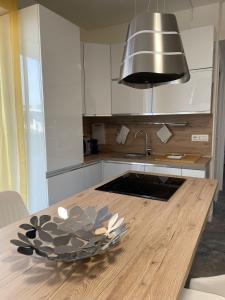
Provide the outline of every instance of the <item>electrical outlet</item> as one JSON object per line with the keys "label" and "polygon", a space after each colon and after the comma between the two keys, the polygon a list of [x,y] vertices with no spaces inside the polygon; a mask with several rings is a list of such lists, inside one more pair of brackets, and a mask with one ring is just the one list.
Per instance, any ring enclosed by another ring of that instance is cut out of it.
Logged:
{"label": "electrical outlet", "polygon": [[209,140],[209,136],[208,134],[204,134],[202,135],[192,135],[192,139],[191,137],[192,142],[208,142]]}

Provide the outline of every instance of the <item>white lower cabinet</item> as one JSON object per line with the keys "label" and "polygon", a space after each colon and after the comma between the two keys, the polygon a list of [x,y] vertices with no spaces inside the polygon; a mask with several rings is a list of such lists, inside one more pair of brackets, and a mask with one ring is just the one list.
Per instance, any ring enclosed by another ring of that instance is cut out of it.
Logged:
{"label": "white lower cabinet", "polygon": [[166,167],[157,166],[151,165],[145,165],[145,172],[160,174],[170,175],[181,176],[192,177],[201,178],[205,178],[207,177],[206,170],[197,170],[180,168]]}
{"label": "white lower cabinet", "polygon": [[83,168],[83,173],[84,189],[86,189],[92,186],[99,184],[102,180],[102,164],[100,161],[99,163],[87,166]]}
{"label": "white lower cabinet", "polygon": [[48,187],[49,205],[51,205],[57,202],[73,195],[82,191],[84,189],[83,172],[83,168],[62,174],[52,177],[48,179]]}
{"label": "white lower cabinet", "polygon": [[102,170],[103,180],[107,180],[114,177],[118,176],[125,172],[130,170],[133,171],[138,171],[166,175],[183,176],[200,178],[204,178],[208,177],[205,170],[199,170],[187,169],[171,167],[166,167],[154,165],[140,164],[136,164],[107,162],[103,162],[103,168]]}
{"label": "white lower cabinet", "polygon": [[48,185],[49,205],[51,205],[66,198],[78,193],[84,190],[101,182],[102,180],[102,164],[100,161],[99,163],[83,167],[70,172],[69,172],[52,177],[48,179]]}
{"label": "white lower cabinet", "polygon": [[182,169],[182,176],[193,177],[200,178],[204,178],[208,177],[206,175],[206,171],[204,170],[200,170],[186,169]]}
{"label": "white lower cabinet", "polygon": [[103,180],[107,180],[114,177],[118,176],[127,171],[132,170],[140,171],[144,172],[144,165],[138,164],[120,163],[103,162]]}
{"label": "white lower cabinet", "polygon": [[179,176],[183,175],[181,174],[181,170],[180,168],[164,167],[157,166],[151,165],[145,165],[145,172],[160,174],[171,175]]}
{"label": "white lower cabinet", "polygon": [[62,174],[52,177],[48,179],[49,206],[57,202],[80,192],[84,190],[111,178],[119,176],[124,173],[128,171],[137,171],[144,172],[167,175],[183,176],[201,178],[206,178],[207,175],[205,170],[197,170],[177,168],[169,167],[165,167],[153,165],[139,164],[126,163],[114,162],[100,162],[95,164],[82,167],[73,171]]}

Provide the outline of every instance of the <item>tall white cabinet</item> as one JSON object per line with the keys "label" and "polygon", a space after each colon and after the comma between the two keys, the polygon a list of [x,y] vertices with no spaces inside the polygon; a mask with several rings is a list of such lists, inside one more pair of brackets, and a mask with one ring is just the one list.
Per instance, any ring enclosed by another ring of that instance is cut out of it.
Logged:
{"label": "tall white cabinet", "polygon": [[[27,123],[29,190],[29,200],[31,212],[37,211],[48,206],[49,200],[51,203],[52,191],[58,187],[51,185],[51,189],[48,189],[48,182],[46,179],[46,173],[57,172],[65,172],[74,166],[83,162],[82,123],[81,71],[80,33],[79,28],[72,23],[44,7],[40,5],[34,5],[20,10],[21,28],[21,59],[23,90],[23,94]],[[59,180],[55,183],[61,187],[61,197],[68,196],[68,191],[64,188],[59,176]]]}
{"label": "tall white cabinet", "polygon": [[80,42],[80,29],[72,23],[42,6],[39,6],[40,32],[40,39],[42,66],[43,86],[46,138],[47,162],[48,172],[78,164],[83,162],[82,125],[82,118],[81,113],[82,109],[81,92],[81,65]]}

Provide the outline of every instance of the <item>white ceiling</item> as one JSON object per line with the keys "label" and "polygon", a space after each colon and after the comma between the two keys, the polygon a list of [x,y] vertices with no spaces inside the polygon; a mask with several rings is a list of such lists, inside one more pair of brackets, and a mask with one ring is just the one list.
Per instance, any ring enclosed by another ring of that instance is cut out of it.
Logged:
{"label": "white ceiling", "polygon": [[[135,0],[65,0],[36,0],[36,1],[68,19],[80,26],[87,29],[91,29],[109,26],[129,22],[134,14],[134,4]],[[200,6],[219,2],[222,0],[165,0],[166,11],[172,12],[181,10],[190,9],[194,6]],[[150,6],[152,10],[156,10],[157,6],[157,2],[160,9],[162,11],[164,7],[164,0],[150,0]],[[146,9],[149,0],[136,0],[137,6],[137,12],[140,12]],[[29,2],[33,2],[35,1],[21,0],[21,6],[27,5]]]}

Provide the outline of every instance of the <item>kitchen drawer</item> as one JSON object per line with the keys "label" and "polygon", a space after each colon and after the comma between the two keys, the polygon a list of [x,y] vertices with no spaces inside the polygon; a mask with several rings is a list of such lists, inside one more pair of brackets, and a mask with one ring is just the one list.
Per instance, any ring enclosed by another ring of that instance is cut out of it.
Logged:
{"label": "kitchen drawer", "polygon": [[119,163],[104,162],[103,165],[103,180],[107,180],[111,178],[119,176],[123,173],[130,170],[133,171],[133,170],[137,171],[141,171],[144,172],[144,165],[139,164]]}
{"label": "kitchen drawer", "polygon": [[181,176],[181,168],[162,167],[158,166],[148,165],[150,166],[146,165],[145,168],[145,172],[160,174],[171,175]]}
{"label": "kitchen drawer", "polygon": [[50,205],[78,193],[95,185],[99,184],[102,180],[102,163],[100,162],[95,164],[82,167],[72,171],[48,178],[48,185],[49,203]]}
{"label": "kitchen drawer", "polygon": [[192,177],[201,178],[206,178],[206,171],[204,170],[200,170],[186,169],[182,169],[182,176]]}

